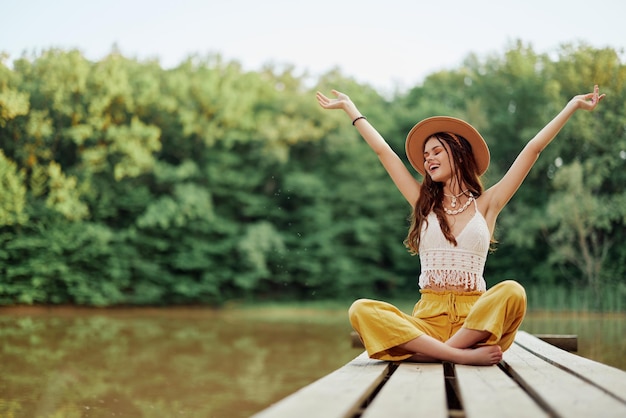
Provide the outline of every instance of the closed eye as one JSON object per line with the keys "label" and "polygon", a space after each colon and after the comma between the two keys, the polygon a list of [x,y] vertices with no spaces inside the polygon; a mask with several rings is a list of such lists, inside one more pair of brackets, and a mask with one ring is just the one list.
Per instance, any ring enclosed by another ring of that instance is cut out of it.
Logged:
{"label": "closed eye", "polygon": [[433,156],[436,156],[440,154],[443,150],[444,149],[440,146],[436,146],[430,151],[432,152],[426,152],[425,151],[424,156],[425,161],[430,155],[432,153]]}

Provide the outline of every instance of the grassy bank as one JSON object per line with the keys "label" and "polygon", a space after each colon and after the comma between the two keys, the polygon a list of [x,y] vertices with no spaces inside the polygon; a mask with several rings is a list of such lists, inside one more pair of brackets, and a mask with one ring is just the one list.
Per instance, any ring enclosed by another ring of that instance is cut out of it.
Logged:
{"label": "grassy bank", "polygon": [[556,286],[527,286],[528,310],[569,311],[612,312],[626,312],[626,285],[622,284],[604,286],[596,292],[588,288]]}
{"label": "grassy bank", "polygon": [[[542,311],[565,312],[579,311],[594,312],[626,312],[626,284],[604,286],[598,293],[588,288],[576,287],[535,285],[525,286],[529,311]],[[295,312],[341,311],[346,313],[353,300],[359,298],[356,294],[354,299],[337,300],[271,301],[232,301],[225,304],[224,308],[228,309],[235,308],[255,312],[260,315],[269,314],[274,310],[284,311],[291,308]],[[416,291],[412,298],[386,297],[374,297],[388,302],[405,312],[411,312],[419,295]]]}

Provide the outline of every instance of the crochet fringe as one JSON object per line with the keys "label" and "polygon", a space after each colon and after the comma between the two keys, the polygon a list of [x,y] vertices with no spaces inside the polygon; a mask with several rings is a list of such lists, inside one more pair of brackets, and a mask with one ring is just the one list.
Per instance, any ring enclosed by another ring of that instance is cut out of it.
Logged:
{"label": "crochet fringe", "polygon": [[422,289],[428,287],[462,289],[468,291],[486,291],[486,284],[484,278],[474,273],[455,270],[441,269],[437,269],[435,270],[427,270],[422,272],[419,277],[419,285]]}

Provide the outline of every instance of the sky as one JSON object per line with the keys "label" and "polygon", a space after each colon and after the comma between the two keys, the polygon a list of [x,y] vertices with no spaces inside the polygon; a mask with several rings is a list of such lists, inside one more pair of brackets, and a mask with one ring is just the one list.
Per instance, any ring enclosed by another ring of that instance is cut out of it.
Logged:
{"label": "sky", "polygon": [[538,53],[553,53],[562,45],[584,43],[597,48],[610,47],[620,51],[624,61],[626,44],[626,0],[612,0],[420,0],[168,0],[17,0],[4,3],[0,17],[0,52],[8,53],[8,63],[24,54],[33,55],[50,48],[78,49],[90,60],[101,60],[116,47],[125,56],[141,60],[158,59],[164,68],[174,67],[192,55],[220,54],[226,60],[238,61],[246,70],[255,71],[266,65],[292,66],[297,74],[315,77],[338,67],[344,75],[382,90],[392,91],[417,85],[429,74],[439,70],[457,68],[470,52],[482,57],[493,54],[501,55],[518,40],[531,47]]}

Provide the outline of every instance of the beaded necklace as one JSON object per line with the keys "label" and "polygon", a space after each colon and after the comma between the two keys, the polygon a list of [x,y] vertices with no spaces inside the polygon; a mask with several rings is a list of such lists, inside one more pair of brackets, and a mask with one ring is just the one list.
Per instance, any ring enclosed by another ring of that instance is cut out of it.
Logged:
{"label": "beaded necklace", "polygon": [[451,205],[454,209],[456,206],[458,196],[459,197],[464,194],[468,192],[468,190],[465,190],[456,195],[449,195],[444,193],[444,196],[452,198],[451,199]]}
{"label": "beaded necklace", "polygon": [[[468,199],[463,206],[458,209],[454,210],[449,209],[444,206],[443,208],[446,214],[451,215],[456,215],[465,211],[470,204],[474,199],[474,197],[472,193],[470,191]],[[457,197],[464,193],[460,193],[462,194],[457,195],[453,201],[452,207],[456,207],[456,197]]]}

